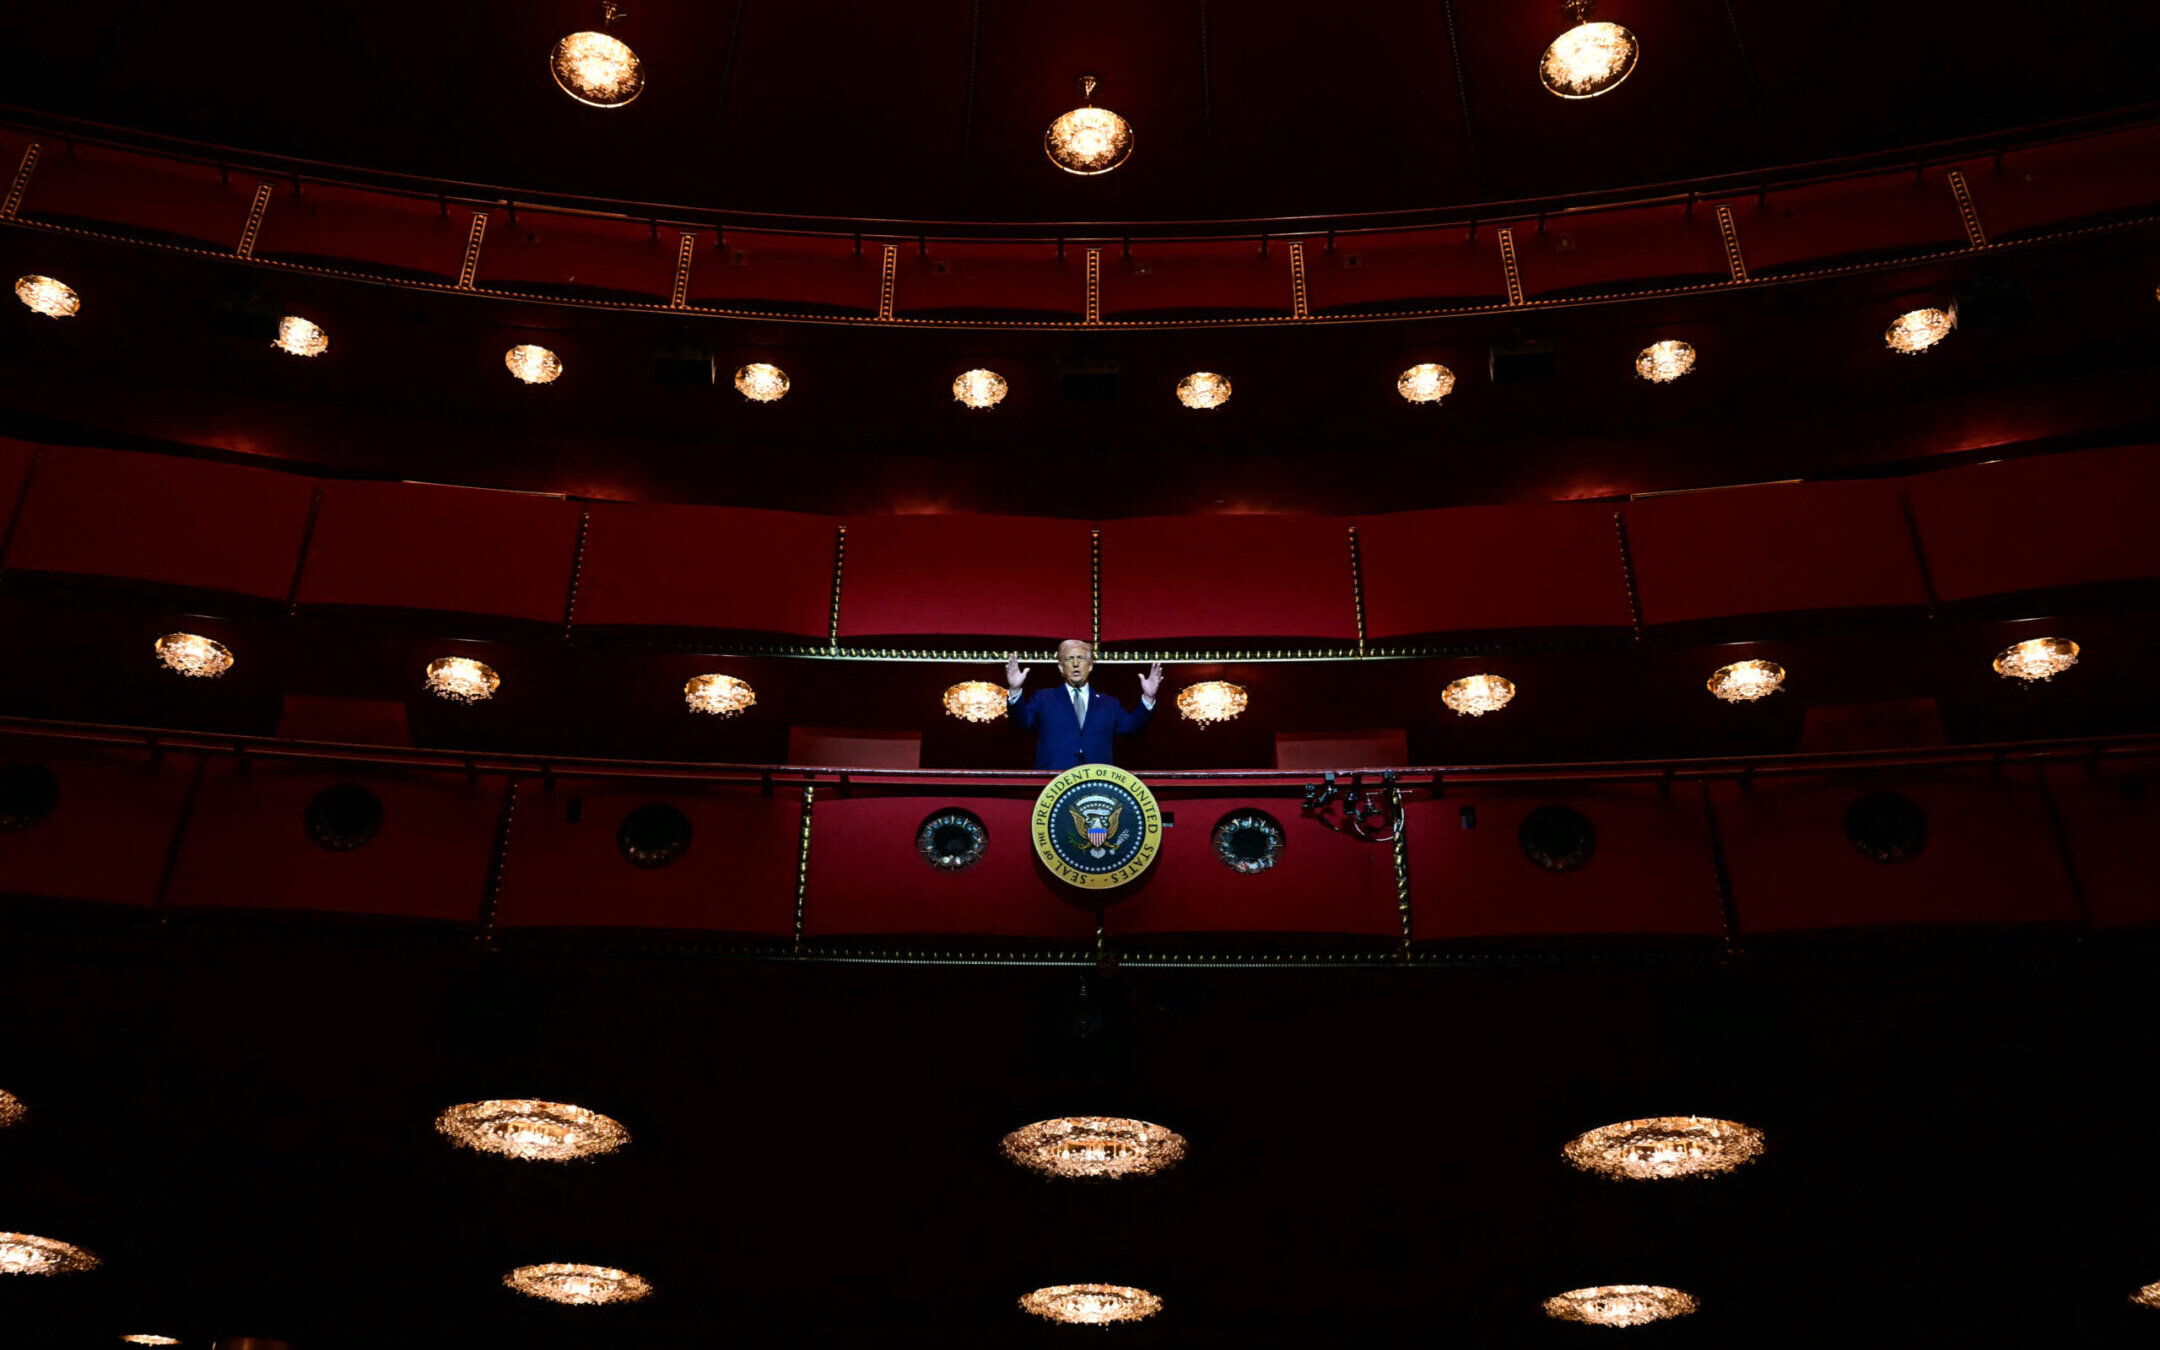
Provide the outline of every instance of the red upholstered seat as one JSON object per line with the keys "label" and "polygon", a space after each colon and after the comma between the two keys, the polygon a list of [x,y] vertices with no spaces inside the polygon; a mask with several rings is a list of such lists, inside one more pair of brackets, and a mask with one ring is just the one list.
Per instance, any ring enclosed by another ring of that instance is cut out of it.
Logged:
{"label": "red upholstered seat", "polygon": [[922,732],[793,726],[789,730],[788,762],[795,765],[891,769],[917,769],[921,767]]}
{"label": "red upholstered seat", "polygon": [[1626,575],[1611,506],[1558,504],[1520,507],[1481,507],[1409,512],[1359,518],[1357,522],[1367,636],[1376,639],[1427,633],[1565,627],[1624,627],[1631,624]]}
{"label": "red upholstered seat", "polygon": [[870,635],[974,635],[1050,641],[1087,636],[1091,630],[1091,528],[1085,521],[974,515],[887,515],[849,519],[839,627],[842,638]]}
{"label": "red upholstered seat", "polygon": [[299,589],[300,603],[481,614],[536,621],[562,622],[565,613],[579,526],[579,508],[557,497],[409,483],[334,482],[325,486]]}
{"label": "red upholstered seat", "polygon": [[2160,576],[2160,532],[2152,527],[2151,504],[2160,493],[2160,449],[2150,446],[2030,457],[1917,476],[1907,480],[1914,516],[1939,598],[1948,600]]}
{"label": "red upholstered seat", "polygon": [[576,618],[580,625],[660,626],[827,637],[829,631],[836,520],[830,517],[723,507],[596,503],[590,507]]}
{"label": "red upholstered seat", "polygon": [[1405,729],[1398,728],[1361,732],[1275,732],[1274,768],[1290,770],[1319,770],[1370,767],[1407,766],[1409,762]]}
{"label": "red upholstered seat", "polygon": [[1106,643],[1127,644],[1159,639],[1245,637],[1355,639],[1356,629],[1346,522],[1332,517],[1256,515],[1139,518],[1101,523],[1102,634]]}

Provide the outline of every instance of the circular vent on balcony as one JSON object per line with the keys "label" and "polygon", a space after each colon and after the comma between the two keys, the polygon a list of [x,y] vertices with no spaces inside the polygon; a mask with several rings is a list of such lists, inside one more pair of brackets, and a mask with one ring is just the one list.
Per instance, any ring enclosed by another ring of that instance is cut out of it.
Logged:
{"label": "circular vent on balcony", "polygon": [[1247,810],[1230,813],[1218,822],[1212,834],[1212,845],[1219,860],[1237,872],[1249,874],[1266,870],[1276,865],[1284,846],[1284,832],[1279,822],[1266,812]]}
{"label": "circular vent on balcony", "polygon": [[29,829],[46,819],[57,806],[59,798],[59,786],[55,777],[44,765],[36,763],[11,763],[0,767],[0,830],[17,831]]}
{"label": "circular vent on balcony", "polygon": [[617,846],[623,857],[634,867],[650,870],[667,866],[682,856],[690,846],[692,835],[691,822],[681,810],[667,803],[647,803],[633,808],[624,815],[617,834]]}
{"label": "circular vent on balcony", "polygon": [[947,871],[963,870],[980,861],[987,849],[987,830],[980,818],[965,809],[949,808],[929,817],[918,830],[916,843],[919,854],[934,868]]}
{"label": "circular vent on balcony", "polygon": [[1594,855],[1596,847],[1596,831],[1591,821],[1580,813],[1567,807],[1553,805],[1536,808],[1525,817],[1518,831],[1518,843],[1525,857],[1537,866],[1553,872],[1569,872],[1587,865]]}
{"label": "circular vent on balcony", "polygon": [[325,789],[314,796],[305,810],[303,820],[305,833],[311,842],[328,851],[339,852],[357,849],[373,839],[382,825],[384,812],[380,799],[370,790],[357,784],[340,784]]}
{"label": "circular vent on balcony", "polygon": [[1861,854],[1879,863],[1900,863],[1912,860],[1925,850],[1928,840],[1927,820],[1922,809],[1907,797],[1893,792],[1879,792],[1864,795],[1854,800],[1845,813],[1844,828],[1848,839]]}

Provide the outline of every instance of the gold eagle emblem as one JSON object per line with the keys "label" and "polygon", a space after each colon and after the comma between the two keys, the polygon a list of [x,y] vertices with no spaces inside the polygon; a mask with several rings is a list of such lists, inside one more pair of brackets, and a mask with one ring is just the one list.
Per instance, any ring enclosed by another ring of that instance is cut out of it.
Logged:
{"label": "gold eagle emblem", "polygon": [[[1069,808],[1069,812],[1076,831],[1076,841],[1082,847],[1091,849],[1097,846],[1089,838],[1090,826],[1084,814],[1077,808]],[[1113,807],[1109,813],[1104,833],[1105,847],[1118,836],[1122,813],[1122,807]]]}

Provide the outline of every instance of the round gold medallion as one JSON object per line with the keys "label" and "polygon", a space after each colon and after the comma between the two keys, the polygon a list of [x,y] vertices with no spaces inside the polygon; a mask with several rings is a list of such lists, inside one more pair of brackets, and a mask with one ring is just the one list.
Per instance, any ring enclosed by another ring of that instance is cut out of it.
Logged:
{"label": "round gold medallion", "polygon": [[1057,879],[1082,889],[1099,890],[1121,886],[1140,877],[1154,861],[1161,844],[1162,814],[1151,792],[1138,778],[1111,765],[1081,765],[1056,776],[1039,795],[1031,817],[1031,834],[1038,856]]}

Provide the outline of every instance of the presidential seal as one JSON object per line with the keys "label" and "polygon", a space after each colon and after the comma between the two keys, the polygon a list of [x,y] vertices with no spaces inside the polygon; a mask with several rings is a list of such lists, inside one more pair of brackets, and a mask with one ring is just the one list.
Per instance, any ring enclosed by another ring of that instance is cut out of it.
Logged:
{"label": "presidential seal", "polygon": [[1152,864],[1161,845],[1161,813],[1149,789],[1136,777],[1108,764],[1076,766],[1051,781],[1037,799],[1030,823],[1036,854],[1059,880],[1090,890],[1113,888],[1137,879]]}

